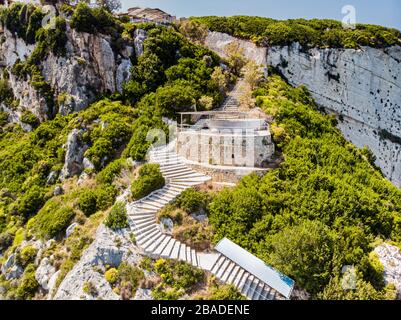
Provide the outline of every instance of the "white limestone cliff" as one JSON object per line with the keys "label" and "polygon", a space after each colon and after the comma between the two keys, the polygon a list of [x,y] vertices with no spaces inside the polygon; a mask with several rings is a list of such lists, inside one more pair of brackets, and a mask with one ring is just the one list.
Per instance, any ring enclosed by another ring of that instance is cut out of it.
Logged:
{"label": "white limestone cliff", "polygon": [[[67,27],[67,33],[66,56],[58,57],[51,53],[42,61],[40,67],[42,75],[49,84],[54,92],[54,98],[59,104],[58,112],[64,115],[84,109],[99,96],[106,93],[111,93],[122,90],[122,84],[130,78],[131,58],[135,53],[134,48],[126,43],[121,50],[113,49],[110,37],[106,35],[82,33]],[[14,93],[15,99],[20,102],[17,110],[9,110],[3,106],[2,110],[9,111],[11,120],[15,123],[23,110],[29,110],[42,121],[47,119],[48,107],[44,98],[30,85],[29,80],[25,81],[19,79],[9,71],[17,60],[25,61],[34,49],[36,45],[28,45],[21,39],[15,37],[6,29],[3,35],[4,42],[0,46],[0,59],[3,70],[8,70],[10,75],[10,86]]]}
{"label": "white limestone cliff", "polygon": [[376,163],[381,169],[384,175],[397,186],[401,187],[401,47],[396,46],[383,49],[364,47],[358,50],[350,49],[318,49],[304,50],[297,42],[290,46],[264,48],[260,48],[250,41],[238,39],[223,33],[210,32],[206,40],[206,46],[219,53],[224,45],[230,42],[235,41],[245,48],[245,57],[259,63],[264,62],[278,69],[291,85],[295,86],[304,85],[308,88],[316,102],[329,112],[337,115],[339,119],[338,126],[346,138],[359,147],[368,146],[377,158]]}
{"label": "white limestone cliff", "polygon": [[320,49],[304,50],[296,43],[291,46],[268,48],[267,63],[278,68],[291,85],[295,86],[304,85],[308,88],[317,103],[331,113],[335,113],[339,117],[338,126],[346,138],[359,147],[368,146],[376,156],[376,164],[381,168],[384,175],[397,186],[401,186],[401,145],[397,140],[401,141],[401,47],[393,47],[385,49],[377,49],[369,47],[364,47],[359,50],[347,49]]}
{"label": "white limestone cliff", "polygon": [[267,48],[257,46],[253,43],[249,41],[236,38],[231,36],[227,34],[216,32],[209,32],[209,33],[205,40],[205,46],[214,51],[223,57],[225,57],[225,52],[224,48],[232,42],[236,42],[243,51],[246,58],[254,61],[260,65],[266,65],[266,60]]}

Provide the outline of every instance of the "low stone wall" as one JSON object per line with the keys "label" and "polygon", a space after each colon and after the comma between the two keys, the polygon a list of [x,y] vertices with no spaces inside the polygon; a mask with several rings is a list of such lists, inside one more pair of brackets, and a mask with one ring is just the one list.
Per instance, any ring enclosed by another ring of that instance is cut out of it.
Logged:
{"label": "low stone wall", "polygon": [[201,163],[212,165],[243,167],[264,167],[267,163],[271,161],[275,151],[274,144],[271,139],[271,135],[269,131],[259,131],[248,134],[240,134],[209,130],[201,130],[197,131],[183,131],[178,133],[177,140],[177,154],[192,162]]}
{"label": "low stone wall", "polygon": [[[228,185],[230,184],[234,184],[238,183],[241,178],[254,172],[254,168],[246,169],[232,169],[215,167],[215,168],[209,166],[205,166],[201,164],[189,163],[185,164],[190,167],[194,170],[198,172],[202,173],[210,177],[211,177],[211,183],[223,183]],[[269,170],[267,169],[265,170],[260,170],[256,172],[262,174]]]}

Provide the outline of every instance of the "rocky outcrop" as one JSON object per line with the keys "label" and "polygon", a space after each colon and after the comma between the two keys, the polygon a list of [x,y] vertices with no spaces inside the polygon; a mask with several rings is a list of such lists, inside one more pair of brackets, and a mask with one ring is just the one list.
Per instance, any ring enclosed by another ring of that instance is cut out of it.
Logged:
{"label": "rocky outcrop", "polygon": [[141,29],[136,29],[134,32],[134,41],[135,53],[137,57],[139,57],[143,54],[144,50],[144,41],[145,41],[147,37],[147,33],[145,30]]}
{"label": "rocky outcrop", "polygon": [[[109,283],[105,280],[104,275],[107,266],[116,267],[123,261],[130,264],[137,265],[141,259],[140,255],[131,241],[129,234],[129,230],[126,229],[115,232],[109,229],[102,224],[98,229],[94,241],[82,255],[81,259],[67,275],[61,283],[53,298],[57,300],[72,300],[83,299],[88,300],[100,297],[107,300],[116,300],[121,298],[114,293]],[[89,283],[95,288],[96,295],[88,294],[84,288]]]}
{"label": "rocky outcrop", "polygon": [[214,51],[220,55],[224,57],[225,53],[224,49],[229,43],[234,42],[238,44],[240,48],[244,49],[244,55],[247,59],[255,61],[259,65],[266,65],[266,57],[267,49],[263,47],[258,47],[252,42],[236,38],[224,33],[216,32],[209,32],[209,33],[205,40],[205,46]]}
{"label": "rocky outcrop", "polygon": [[44,290],[49,291],[49,282],[52,277],[56,272],[56,268],[52,265],[47,257],[46,257],[41,260],[41,261],[35,273],[35,277],[39,284]]}
{"label": "rocky outcrop", "polygon": [[73,129],[69,135],[68,134],[67,142],[65,146],[66,152],[65,158],[65,162],[60,174],[60,179],[63,180],[75,175],[80,174],[84,168],[83,164],[84,154],[87,149],[87,147],[83,141],[83,130]]}
{"label": "rocky outcrop", "polygon": [[338,127],[349,140],[359,147],[369,146],[377,158],[376,164],[382,169],[383,174],[397,186],[401,186],[401,47],[392,47],[385,49],[377,49],[369,47],[364,47],[359,50],[347,49],[320,49],[304,50],[297,42],[291,46],[268,48],[267,63],[278,68],[292,86],[306,85],[316,102],[328,111],[337,115],[339,119]]}
{"label": "rocky outcrop", "polygon": [[25,61],[31,54],[35,48],[35,45],[30,45],[26,43],[23,39],[13,36],[11,32],[6,29],[4,29],[3,37],[2,38],[3,40],[0,45],[0,59],[4,65],[8,66],[12,66],[18,60]]}
{"label": "rocky outcrop", "polygon": [[[64,115],[84,109],[101,94],[122,91],[122,84],[130,78],[131,59],[135,49],[127,43],[119,50],[113,48],[110,36],[95,34],[81,33],[67,27],[67,34],[66,55],[61,57],[50,53],[41,63],[40,68],[43,76],[54,92],[54,98],[59,105],[58,112]],[[17,122],[20,118],[22,110],[29,110],[42,121],[46,119],[49,112],[44,98],[30,85],[29,80],[24,81],[11,74],[10,79],[10,85],[19,104],[18,110],[8,110],[12,115],[10,121]],[[34,49],[36,45],[27,45],[23,40],[13,35],[6,29],[3,36],[4,40],[0,47],[0,60],[4,68],[11,68],[18,59],[22,61],[26,60]]]}
{"label": "rocky outcrop", "polygon": [[130,56],[133,52],[127,48],[118,53],[114,52],[111,46],[111,39],[107,36],[76,32],[74,29],[67,32],[68,40],[66,47],[68,54],[64,57],[57,57],[53,54],[49,54],[48,58],[42,62],[43,71],[43,75],[53,88],[60,103],[59,112],[64,115],[76,111],[82,110],[101,93],[112,93],[118,90],[122,91],[122,83],[129,78],[131,65]]}
{"label": "rocky outcrop", "polygon": [[245,48],[245,57],[260,63],[266,63],[278,69],[291,85],[295,86],[304,85],[308,88],[316,102],[329,112],[337,115],[339,120],[338,126],[346,138],[359,147],[368,146],[377,158],[376,163],[381,169],[384,175],[397,186],[401,187],[401,47],[395,46],[383,49],[364,47],[358,50],[350,49],[316,49],[306,50],[296,43],[289,46],[261,48],[249,41],[234,38],[229,35],[211,31],[206,39],[206,45],[217,53],[224,54],[222,48],[230,42],[235,41]]}
{"label": "rocky outcrop", "polygon": [[396,287],[398,294],[398,299],[401,299],[401,252],[400,248],[394,246],[386,243],[384,243],[376,248],[374,251],[378,256],[380,261],[384,268],[384,279],[386,284],[392,284]]}

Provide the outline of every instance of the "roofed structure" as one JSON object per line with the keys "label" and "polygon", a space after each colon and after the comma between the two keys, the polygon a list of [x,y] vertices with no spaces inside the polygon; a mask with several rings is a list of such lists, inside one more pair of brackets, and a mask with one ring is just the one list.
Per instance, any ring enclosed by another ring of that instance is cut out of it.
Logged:
{"label": "roofed structure", "polygon": [[176,19],[176,17],[169,14],[158,8],[149,8],[133,7],[128,9],[126,13],[121,13],[120,15],[128,16],[132,22],[151,22],[159,24],[169,24],[173,23]]}
{"label": "roofed structure", "polygon": [[215,250],[221,254],[212,268],[212,272],[217,275],[220,279],[224,280],[231,279],[231,281],[244,295],[253,300],[263,300],[290,299],[295,283],[292,279],[286,276],[264,263],[263,261],[228,239],[224,238],[216,245]]}

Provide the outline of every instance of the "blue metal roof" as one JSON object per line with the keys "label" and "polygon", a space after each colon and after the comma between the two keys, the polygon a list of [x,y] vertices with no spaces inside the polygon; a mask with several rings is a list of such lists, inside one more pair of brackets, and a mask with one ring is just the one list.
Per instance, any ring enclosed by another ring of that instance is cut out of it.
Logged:
{"label": "blue metal roof", "polygon": [[237,264],[241,267],[261,280],[288,299],[290,298],[295,282],[290,278],[282,274],[265,263],[260,259],[256,257],[244,249],[228,239],[224,238],[216,245],[215,250],[216,250]]}

